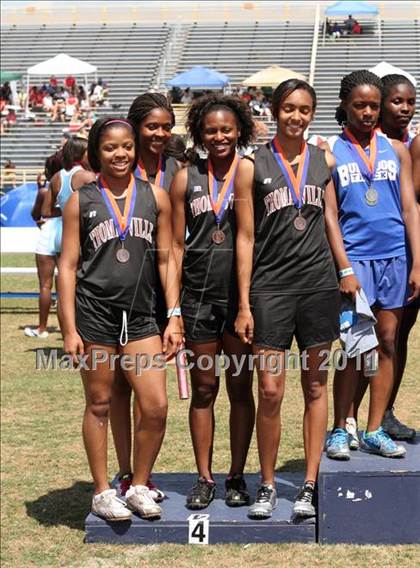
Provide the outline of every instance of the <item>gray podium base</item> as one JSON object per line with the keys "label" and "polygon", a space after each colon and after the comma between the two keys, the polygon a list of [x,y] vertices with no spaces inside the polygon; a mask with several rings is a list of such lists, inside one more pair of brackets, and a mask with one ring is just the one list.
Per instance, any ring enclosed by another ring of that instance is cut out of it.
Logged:
{"label": "gray podium base", "polygon": [[[252,520],[247,517],[247,507],[228,508],[223,501],[225,476],[220,474],[214,475],[217,486],[216,497],[209,507],[200,511],[190,511],[185,506],[185,497],[197,478],[196,474],[184,473],[154,474],[152,479],[165,493],[167,497],[162,504],[163,514],[160,520],[143,520],[136,515],[128,522],[107,522],[90,513],[86,519],[86,543],[150,544],[155,543],[189,543],[189,517],[193,514],[209,514],[208,543],[271,543],[294,542],[315,542],[316,538],[315,518],[300,522],[291,520],[293,502],[303,480],[303,474],[282,472],[276,478],[278,497],[278,505],[270,519],[262,520]],[[253,500],[259,480],[258,474],[248,474],[246,480]]]}

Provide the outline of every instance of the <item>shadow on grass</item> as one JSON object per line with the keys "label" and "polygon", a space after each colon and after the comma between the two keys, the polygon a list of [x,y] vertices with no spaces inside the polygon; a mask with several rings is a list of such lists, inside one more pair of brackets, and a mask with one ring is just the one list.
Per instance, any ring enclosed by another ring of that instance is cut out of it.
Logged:
{"label": "shadow on grass", "polygon": [[20,305],[14,305],[10,306],[10,305],[6,306],[2,303],[1,307],[0,308],[0,313],[5,315],[10,314],[32,314],[36,315],[39,313],[39,309],[37,307],[35,308],[27,307]]}
{"label": "shadow on grass", "polygon": [[278,472],[282,472],[286,471],[291,472],[303,472],[305,469],[305,460],[303,459],[293,459],[286,461],[286,462],[274,471]]}
{"label": "shadow on grass", "polygon": [[84,530],[84,524],[85,518],[90,510],[93,491],[93,484],[85,481],[77,481],[71,487],[52,491],[40,497],[34,501],[26,501],[25,504],[28,515],[37,520],[38,523],[44,526],[58,526],[63,525],[76,530]]}
{"label": "shadow on grass", "polygon": [[48,359],[50,355],[54,354],[54,357],[56,353],[57,359],[58,360],[59,360],[66,354],[63,348],[61,347],[56,347],[40,346],[40,347],[28,349],[25,350],[25,353],[32,353],[30,352],[36,353],[40,350],[42,350],[43,356]]}

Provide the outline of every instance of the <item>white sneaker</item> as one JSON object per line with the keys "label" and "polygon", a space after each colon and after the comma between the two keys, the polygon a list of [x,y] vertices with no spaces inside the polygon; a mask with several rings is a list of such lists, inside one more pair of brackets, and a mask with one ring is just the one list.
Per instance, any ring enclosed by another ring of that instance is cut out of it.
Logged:
{"label": "white sneaker", "polygon": [[123,521],[131,519],[131,512],[120,499],[117,498],[115,489],[108,489],[93,496],[92,503],[92,513],[109,521]]}
{"label": "white sneaker", "polygon": [[155,503],[151,494],[147,486],[141,485],[132,486],[127,491],[125,496],[127,506],[133,511],[137,512],[143,518],[160,518],[162,511],[159,505]]}
{"label": "white sneaker", "polygon": [[44,330],[43,332],[40,332],[38,328],[34,328],[26,327],[24,330],[24,334],[29,337],[44,339],[48,337],[49,335],[48,331]]}
{"label": "white sneaker", "polygon": [[356,420],[349,416],[346,420],[345,428],[348,434],[348,441],[350,450],[358,450],[360,445],[358,433]]}

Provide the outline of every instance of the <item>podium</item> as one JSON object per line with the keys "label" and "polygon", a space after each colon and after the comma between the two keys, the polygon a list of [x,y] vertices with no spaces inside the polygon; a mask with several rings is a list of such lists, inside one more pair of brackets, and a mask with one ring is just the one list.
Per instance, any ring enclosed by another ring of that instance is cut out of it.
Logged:
{"label": "podium", "polygon": [[[198,475],[189,473],[153,474],[153,480],[165,493],[167,497],[161,504],[163,512],[160,520],[144,520],[134,514],[131,521],[117,522],[108,522],[92,514],[87,515],[86,522],[86,543],[119,543],[123,544],[184,543],[210,544],[229,543],[272,543],[295,542],[315,542],[316,534],[315,518],[295,524],[291,519],[293,503],[303,481],[303,474],[283,472],[276,475],[276,481],[278,496],[278,504],[270,519],[261,520],[249,519],[247,514],[248,507],[231,508],[226,506],[223,499],[225,475],[215,474],[216,498],[205,510],[191,511],[185,507],[185,497],[196,481]],[[246,474],[246,479],[252,500],[259,482],[259,474]]]}
{"label": "podium", "polygon": [[387,458],[358,451],[351,451],[350,461],[340,461],[328,459],[324,453],[322,459],[318,478],[319,494],[318,517],[318,542],[324,543],[385,544],[405,544],[420,543],[420,437],[418,433],[415,443],[404,443],[407,450],[406,458]]}

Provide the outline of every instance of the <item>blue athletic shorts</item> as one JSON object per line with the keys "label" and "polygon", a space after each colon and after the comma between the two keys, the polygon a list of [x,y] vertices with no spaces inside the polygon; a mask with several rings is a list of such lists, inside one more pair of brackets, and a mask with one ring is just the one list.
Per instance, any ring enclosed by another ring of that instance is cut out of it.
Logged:
{"label": "blue athletic shorts", "polygon": [[374,306],[385,309],[394,309],[404,307],[407,303],[407,299],[410,295],[408,283],[408,272],[409,270],[406,255],[396,257],[387,259],[351,261],[355,274],[366,295],[370,306]]}

